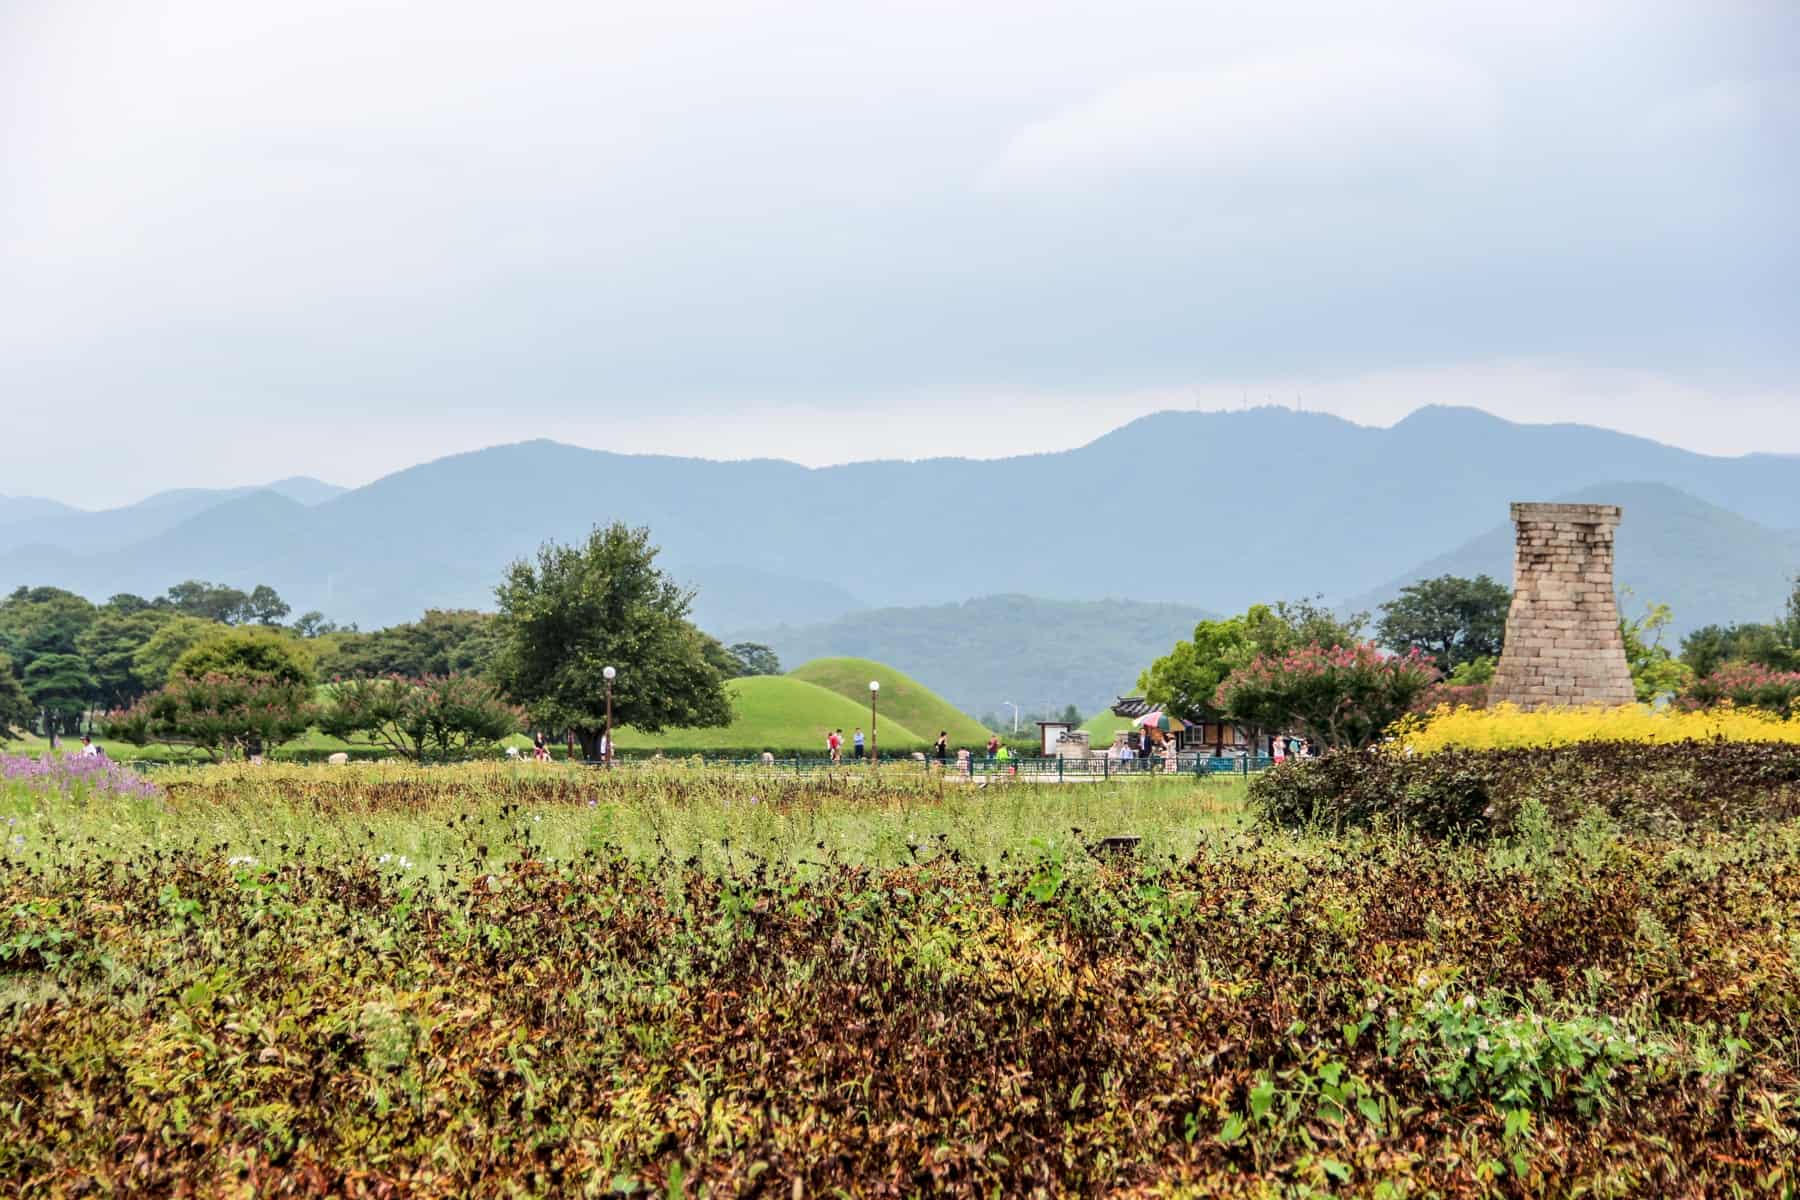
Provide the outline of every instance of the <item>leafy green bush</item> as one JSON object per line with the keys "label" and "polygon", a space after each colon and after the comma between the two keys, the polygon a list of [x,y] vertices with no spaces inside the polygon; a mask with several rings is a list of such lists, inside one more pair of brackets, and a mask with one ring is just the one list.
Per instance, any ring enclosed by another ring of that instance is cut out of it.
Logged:
{"label": "leafy green bush", "polygon": [[522,727],[523,713],[504,701],[494,684],[470,675],[409,679],[396,676],[339,681],[330,687],[330,700],[320,713],[319,728],[327,735],[381,747],[410,759],[432,756],[443,759],[485,752]]}
{"label": "leafy green bush", "polygon": [[139,746],[152,742],[196,747],[215,759],[262,752],[304,734],[317,717],[309,686],[266,675],[228,675],[215,673],[196,678],[177,674],[168,685],[126,709],[109,713],[102,724],[106,734]]}
{"label": "leafy green bush", "polygon": [[1540,801],[1554,821],[1571,824],[1596,807],[1630,830],[1665,831],[1690,826],[1721,827],[1800,814],[1800,745],[1716,741],[1658,744],[1618,741],[1493,750],[1446,749],[1426,755],[1405,755],[1385,746],[1290,762],[1254,779],[1249,795],[1261,821],[1272,826],[1368,826],[1384,820],[1435,836],[1478,836],[1511,832],[1527,799]]}

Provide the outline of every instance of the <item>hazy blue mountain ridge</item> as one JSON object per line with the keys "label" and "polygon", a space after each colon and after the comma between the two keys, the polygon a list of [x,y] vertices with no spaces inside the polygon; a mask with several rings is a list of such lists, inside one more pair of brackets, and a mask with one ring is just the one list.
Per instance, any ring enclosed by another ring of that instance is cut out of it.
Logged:
{"label": "hazy blue mountain ridge", "polygon": [[[1505,523],[1509,501],[1563,496],[1620,479],[1650,480],[1770,529],[1800,528],[1800,458],[1712,458],[1614,432],[1577,426],[1518,426],[1471,409],[1427,408],[1384,430],[1321,414],[1265,408],[1223,413],[1169,412],[1143,418],[1075,450],[988,461],[949,458],[811,469],[770,459],[735,462],[625,455],[533,440],[425,462],[310,506],[238,496],[119,548],[0,553],[0,583],[56,583],[101,596],[124,586],[153,591],[185,577],[271,583],[295,606],[370,626],[413,618],[426,606],[487,606],[505,564],[549,540],[578,541],[595,524],[616,519],[649,526],[676,576],[703,585],[699,613],[710,629],[731,630],[782,624],[770,616],[793,608],[788,624],[828,620],[836,608],[939,606],[982,595],[1020,594],[1074,601],[1122,597],[1229,613],[1259,600],[1319,593],[1338,601],[1369,594]],[[1697,560],[1676,537],[1657,540],[1639,565],[1646,595],[1671,596]],[[1737,556],[1712,561],[1719,584],[1694,600],[1760,597],[1767,566]],[[1683,611],[1686,625],[1721,618],[1722,613]],[[1757,552],[1780,558],[1785,543],[1770,537]],[[1627,513],[1627,532],[1652,514]]]}

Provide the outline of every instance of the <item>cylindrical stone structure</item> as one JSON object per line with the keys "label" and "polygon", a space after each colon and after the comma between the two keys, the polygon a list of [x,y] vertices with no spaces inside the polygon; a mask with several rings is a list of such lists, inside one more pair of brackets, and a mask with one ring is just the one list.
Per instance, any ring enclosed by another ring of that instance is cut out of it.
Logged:
{"label": "cylindrical stone structure", "polygon": [[1489,703],[1510,702],[1527,709],[1560,706],[1633,704],[1636,698],[1620,630],[1620,617],[1613,584],[1614,534],[1623,510],[1612,505],[1514,503],[1510,509],[1516,532],[1514,588],[1501,658],[1489,690]]}

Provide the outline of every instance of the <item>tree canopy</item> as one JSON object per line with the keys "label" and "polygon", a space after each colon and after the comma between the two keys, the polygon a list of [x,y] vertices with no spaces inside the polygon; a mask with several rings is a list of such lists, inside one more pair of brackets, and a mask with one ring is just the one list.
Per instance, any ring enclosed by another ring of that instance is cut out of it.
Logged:
{"label": "tree canopy", "polygon": [[1356,645],[1367,614],[1339,618],[1312,599],[1253,606],[1243,614],[1219,620],[1197,622],[1192,640],[1179,641],[1169,654],[1157,659],[1139,676],[1138,687],[1147,700],[1181,716],[1218,716],[1215,698],[1220,685],[1234,671],[1247,665],[1260,654],[1279,655],[1307,644],[1339,649]]}
{"label": "tree canopy", "polygon": [[238,676],[263,675],[285,684],[310,685],[314,678],[314,666],[310,653],[302,643],[281,631],[258,627],[213,631],[181,655],[174,664],[173,675],[196,680],[211,675]]}
{"label": "tree canopy", "polygon": [[0,653],[0,738],[26,730],[34,724],[36,709],[23,687],[8,657]]}
{"label": "tree canopy", "polygon": [[1215,706],[1233,721],[1272,731],[1300,730],[1314,744],[1330,748],[1357,748],[1373,743],[1393,723],[1408,712],[1439,676],[1429,657],[1417,648],[1396,656],[1383,655],[1372,643],[1347,647],[1302,646],[1279,654],[1263,654],[1233,672],[1220,686]]}
{"label": "tree canopy", "polygon": [[1671,608],[1665,604],[1648,604],[1642,615],[1636,617],[1622,616],[1620,626],[1626,656],[1638,701],[1646,704],[1660,697],[1680,693],[1693,678],[1694,673],[1689,666],[1673,656],[1662,643],[1662,637],[1672,618]]}
{"label": "tree canopy", "polygon": [[1377,630],[1380,642],[1397,653],[1417,650],[1430,655],[1445,674],[1478,658],[1496,658],[1500,654],[1512,592],[1483,573],[1472,579],[1447,574],[1406,586],[1394,600],[1382,605]]}
{"label": "tree canopy", "polygon": [[606,713],[605,666],[617,668],[612,693],[613,723],[653,734],[669,727],[724,726],[732,717],[724,676],[709,651],[710,640],[687,619],[693,597],[657,569],[648,530],[617,523],[595,529],[579,548],[548,542],[533,560],[515,561],[497,591],[501,645],[492,671],[507,695],[524,705],[540,728],[575,730],[587,755],[595,756]]}
{"label": "tree canopy", "polygon": [[472,610],[432,610],[427,610],[420,620],[365,633],[350,632],[337,635],[334,647],[323,656],[320,667],[324,676],[374,676],[397,675],[409,677],[444,676],[463,673],[487,674],[499,646],[499,633],[495,615]]}
{"label": "tree canopy", "polygon": [[750,677],[782,674],[782,668],[779,658],[773,649],[765,644],[752,642],[738,642],[726,648],[733,660],[733,677]]}
{"label": "tree canopy", "polygon": [[521,728],[521,713],[502,700],[495,685],[472,675],[415,679],[396,677],[344,680],[330,686],[330,700],[320,714],[320,730],[331,736],[378,746],[412,759],[457,757],[488,748]]}

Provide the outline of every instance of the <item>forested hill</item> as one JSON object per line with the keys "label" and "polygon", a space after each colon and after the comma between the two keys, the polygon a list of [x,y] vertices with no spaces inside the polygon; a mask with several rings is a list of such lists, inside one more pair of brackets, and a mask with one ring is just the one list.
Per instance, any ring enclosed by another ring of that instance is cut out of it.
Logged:
{"label": "forested hill", "polygon": [[[828,621],[858,606],[933,606],[1004,592],[1082,601],[1118,597],[1229,612],[1268,598],[1322,594],[1337,602],[1371,594],[1504,524],[1509,501],[1607,493],[1622,482],[1655,484],[1766,531],[1759,549],[1781,565],[1788,530],[1800,528],[1800,458],[1769,456],[1712,458],[1599,428],[1514,425],[1473,409],[1425,408],[1391,428],[1368,428],[1326,415],[1269,408],[1228,413],[1165,413],[1142,419],[1076,450],[989,461],[868,462],[816,470],[769,460],[729,462],[615,454],[540,441],[491,448],[425,463],[322,501],[263,491],[228,498],[133,541],[97,537],[65,514],[54,536],[0,551],[0,587],[52,583],[99,597],[123,590],[153,594],[186,577],[269,582],[296,606],[369,626],[413,618],[426,607],[487,607],[504,564],[550,539],[577,540],[598,521],[649,525],[673,573],[702,587],[700,618],[712,630]],[[1649,596],[1670,595],[1695,566],[1687,539],[1658,533],[1669,505],[1630,502],[1620,534],[1620,555]],[[1717,607],[1676,613],[1681,625],[1767,616],[1760,577],[1768,568],[1734,552],[1707,561],[1718,586],[1694,601]]]}

